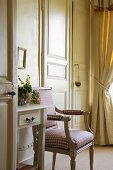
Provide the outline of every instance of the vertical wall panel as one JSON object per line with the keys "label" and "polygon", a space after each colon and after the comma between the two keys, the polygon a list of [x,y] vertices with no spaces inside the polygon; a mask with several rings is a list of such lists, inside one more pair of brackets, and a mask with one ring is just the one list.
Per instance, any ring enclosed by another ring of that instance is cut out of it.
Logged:
{"label": "vertical wall panel", "polygon": [[0,64],[3,65],[4,65],[4,67],[0,67],[0,76],[6,76],[7,74],[7,0],[0,0]]}
{"label": "vertical wall panel", "polygon": [[[73,4],[73,83],[73,107],[76,109],[88,110],[88,71],[89,65],[90,47],[90,40],[89,35],[90,37],[89,22],[89,1],[87,0],[86,1],[80,0],[76,0]],[[79,117],[77,118],[76,116],[75,120],[73,117],[73,127],[77,126],[78,127],[82,125],[83,127],[83,120]],[[75,81],[81,81],[81,85],[79,88],[76,86],[75,85]],[[78,79],[78,73],[79,75],[79,80]]]}
{"label": "vertical wall panel", "polygon": [[0,142],[0,153],[1,151],[2,155],[0,155],[0,160],[3,160],[1,161],[0,162],[0,169],[2,170],[6,170],[7,160],[7,105],[2,103],[0,103],[0,133],[1,137]]}

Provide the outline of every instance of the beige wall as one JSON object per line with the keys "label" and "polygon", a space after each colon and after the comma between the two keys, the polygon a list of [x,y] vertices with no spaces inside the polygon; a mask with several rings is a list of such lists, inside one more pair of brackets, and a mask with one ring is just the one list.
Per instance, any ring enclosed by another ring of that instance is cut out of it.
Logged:
{"label": "beige wall", "polygon": [[[73,102],[73,108],[78,109],[84,110],[88,110],[89,105],[88,101],[89,85],[89,68],[90,50],[90,11],[89,0],[75,0],[73,4],[73,56],[72,60],[73,64]],[[76,118],[73,118],[73,122],[72,126],[75,127],[82,127],[84,123],[83,124],[83,119],[82,119],[77,116]],[[81,86],[79,88],[76,86],[75,85],[75,81],[78,81],[78,71],[79,71],[79,80],[81,82]],[[79,70],[78,69],[78,67],[76,64],[80,65],[79,66]]]}
{"label": "beige wall", "polygon": [[[38,0],[17,0],[17,43],[18,47],[21,47],[26,49],[27,50],[26,57],[26,68],[24,69],[18,69],[18,74],[22,80],[25,80],[26,79],[26,75],[29,74],[31,78],[31,82],[32,86],[38,86],[39,82],[38,69]],[[32,133],[31,128],[26,128],[28,129],[24,129],[18,132],[18,147],[20,151],[18,151],[18,162],[24,161],[32,157],[33,156],[32,141],[33,141],[32,137]]]}
{"label": "beige wall", "polygon": [[18,69],[18,74],[23,80],[25,79],[27,74],[29,74],[31,78],[31,82],[33,86],[37,86],[39,84],[38,71],[38,1],[36,0],[17,0],[17,44],[18,46],[26,49],[27,50],[26,59],[26,68],[24,69]]}

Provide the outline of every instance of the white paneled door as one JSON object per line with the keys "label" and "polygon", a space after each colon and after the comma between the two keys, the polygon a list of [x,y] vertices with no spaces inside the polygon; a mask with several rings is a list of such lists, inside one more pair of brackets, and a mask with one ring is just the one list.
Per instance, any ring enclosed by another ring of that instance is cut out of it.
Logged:
{"label": "white paneled door", "polygon": [[43,76],[44,74],[43,81],[44,79],[43,85],[46,86],[52,87],[54,95],[54,100],[56,105],[61,108],[65,108],[68,106],[69,100],[68,92],[69,88],[69,79],[68,75],[69,71],[69,4],[69,0],[46,0],[45,3],[45,20],[44,49],[44,58],[43,64],[44,62]]}
{"label": "white paneled door", "polygon": [[0,0],[0,170],[15,170],[16,168],[16,103],[16,97],[15,93],[16,89],[16,69],[17,71],[16,64],[16,55],[15,49],[16,51],[15,44],[16,46],[15,37],[15,24],[14,20],[16,16],[14,13],[14,8],[16,7],[13,1],[14,0]]}

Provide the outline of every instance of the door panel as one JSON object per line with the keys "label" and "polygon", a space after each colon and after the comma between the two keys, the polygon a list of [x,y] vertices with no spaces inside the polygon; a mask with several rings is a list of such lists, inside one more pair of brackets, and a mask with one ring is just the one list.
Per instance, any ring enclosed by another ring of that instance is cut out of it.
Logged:
{"label": "door panel", "polygon": [[45,3],[45,36],[44,41],[45,39],[44,50],[44,67],[43,72],[44,70],[44,75],[43,80],[44,78],[44,83],[41,85],[52,87],[54,95],[54,97],[55,105],[58,106],[63,109],[67,107],[69,102],[68,99],[69,81],[68,77],[69,67],[68,61],[69,63],[69,1],[67,0],[46,0]]}
{"label": "door panel", "polygon": [[7,152],[7,105],[4,103],[0,103],[0,133],[1,137],[0,144],[0,152],[1,154],[2,152],[2,156],[0,153],[0,168],[2,170],[6,170],[7,160],[6,161],[7,155],[6,156]]}
{"label": "door panel", "polygon": [[15,93],[13,92],[16,91],[16,53],[15,44],[16,46],[15,30],[15,26],[16,22],[14,20],[14,16],[16,19],[16,15],[12,15],[14,14],[14,9],[16,9],[15,1],[11,0],[0,0],[0,24],[1,22],[0,26],[0,134],[1,138],[0,141],[0,170],[15,170],[16,168],[16,122],[17,124],[16,117],[17,117],[16,112],[16,96],[12,97]]}
{"label": "door panel", "polygon": [[48,63],[47,68],[47,72],[48,78],[54,78],[65,79],[66,77],[66,66],[64,65],[53,63]]}
{"label": "door panel", "polygon": [[49,42],[48,47],[48,55],[52,55],[50,56],[53,57],[55,56],[61,58],[59,59],[64,58],[66,57],[65,53],[66,41],[67,34],[66,31],[66,27],[67,19],[66,21],[67,13],[67,9],[66,11],[67,5],[66,7],[67,3],[66,0],[62,0],[62,2],[58,0],[49,0],[48,5],[49,10],[48,13],[49,20],[48,21],[48,29],[49,39],[48,44]]}

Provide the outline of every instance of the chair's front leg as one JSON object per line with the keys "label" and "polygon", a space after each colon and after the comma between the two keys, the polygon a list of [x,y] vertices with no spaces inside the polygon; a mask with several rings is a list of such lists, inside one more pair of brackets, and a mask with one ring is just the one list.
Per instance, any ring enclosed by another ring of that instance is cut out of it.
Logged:
{"label": "chair's front leg", "polygon": [[56,157],[56,153],[53,153],[53,159],[52,166],[52,170],[55,170],[55,165]]}
{"label": "chair's front leg", "polygon": [[75,170],[76,166],[76,164],[75,157],[71,157],[71,161],[70,162],[71,166],[71,170]]}
{"label": "chair's front leg", "polygon": [[94,146],[92,145],[89,149],[90,162],[90,170],[93,170],[93,160],[94,150]]}

